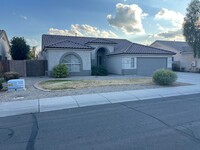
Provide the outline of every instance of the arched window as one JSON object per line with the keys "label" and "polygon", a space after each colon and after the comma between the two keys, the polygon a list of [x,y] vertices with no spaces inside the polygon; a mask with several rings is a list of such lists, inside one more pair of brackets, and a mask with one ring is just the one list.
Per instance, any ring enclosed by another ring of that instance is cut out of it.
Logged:
{"label": "arched window", "polygon": [[78,57],[72,54],[68,55],[66,55],[61,61],[62,64],[66,64],[68,68],[69,72],[80,72],[81,64],[81,63]]}

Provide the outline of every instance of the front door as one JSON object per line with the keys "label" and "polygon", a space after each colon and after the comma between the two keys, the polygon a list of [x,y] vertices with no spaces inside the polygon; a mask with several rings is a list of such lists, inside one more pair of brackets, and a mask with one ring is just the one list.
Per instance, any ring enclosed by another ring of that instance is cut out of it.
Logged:
{"label": "front door", "polygon": [[99,49],[97,52],[97,66],[101,66],[106,67],[106,53],[105,49]]}
{"label": "front door", "polygon": [[103,61],[102,58],[104,58],[100,55],[98,55],[97,58],[97,66],[102,66],[103,65]]}

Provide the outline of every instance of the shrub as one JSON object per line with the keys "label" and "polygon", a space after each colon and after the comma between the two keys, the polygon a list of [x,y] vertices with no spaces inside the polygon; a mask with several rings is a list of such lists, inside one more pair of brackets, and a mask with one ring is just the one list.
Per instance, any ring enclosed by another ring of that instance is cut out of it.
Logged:
{"label": "shrub", "polygon": [[92,67],[92,75],[100,76],[104,76],[108,75],[108,73],[106,69],[107,68],[105,68],[101,66],[94,66],[96,67]]}
{"label": "shrub", "polygon": [[64,78],[68,76],[68,69],[65,64],[58,64],[60,65],[56,65],[53,69],[52,76],[55,78]]}
{"label": "shrub", "polygon": [[5,80],[6,81],[13,79],[19,79],[20,75],[19,73],[15,72],[8,72],[4,73],[3,77]]}
{"label": "shrub", "polygon": [[153,75],[153,79],[154,83],[161,85],[169,85],[173,83],[177,80],[177,76],[176,73],[173,72],[173,71],[165,69],[162,69],[155,71]]}
{"label": "shrub", "polygon": [[175,71],[180,71],[180,65],[175,63],[173,63],[172,66],[172,70]]}

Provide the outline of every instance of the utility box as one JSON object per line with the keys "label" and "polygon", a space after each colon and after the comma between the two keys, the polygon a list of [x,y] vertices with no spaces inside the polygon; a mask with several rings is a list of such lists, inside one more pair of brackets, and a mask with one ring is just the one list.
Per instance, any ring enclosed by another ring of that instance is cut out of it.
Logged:
{"label": "utility box", "polygon": [[25,90],[25,80],[23,79],[11,79],[13,80],[9,80],[8,83],[8,91],[20,91]]}

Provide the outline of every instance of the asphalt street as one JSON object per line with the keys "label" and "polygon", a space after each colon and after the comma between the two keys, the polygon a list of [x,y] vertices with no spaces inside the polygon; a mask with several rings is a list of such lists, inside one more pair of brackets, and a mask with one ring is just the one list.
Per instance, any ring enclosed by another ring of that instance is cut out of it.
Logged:
{"label": "asphalt street", "polygon": [[0,118],[0,150],[200,150],[200,94],[191,95],[156,99],[122,103],[110,104],[78,108],[42,113],[31,114],[8,117]]}

